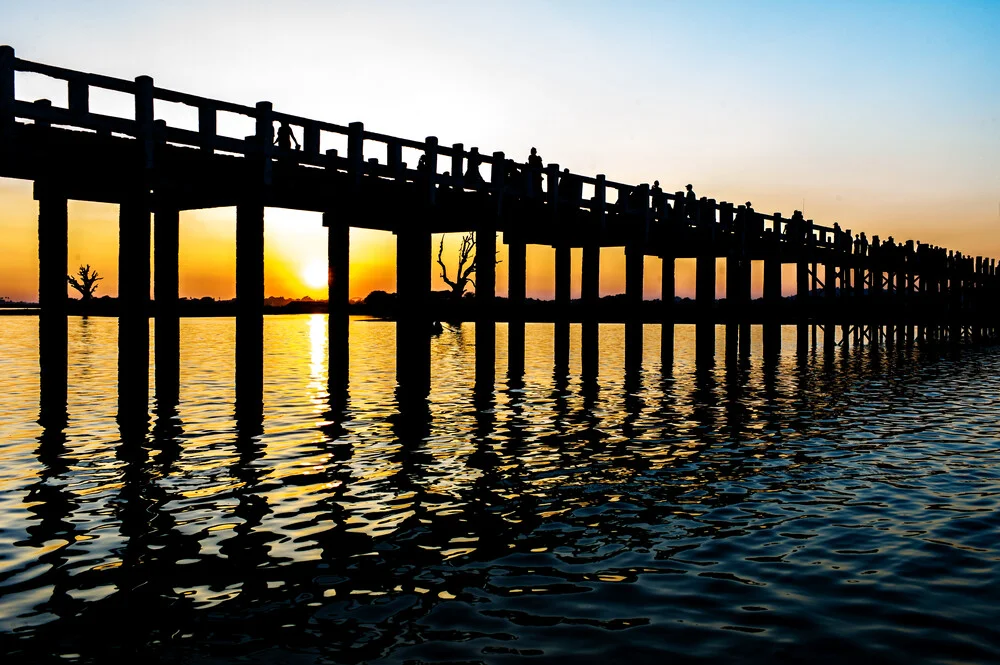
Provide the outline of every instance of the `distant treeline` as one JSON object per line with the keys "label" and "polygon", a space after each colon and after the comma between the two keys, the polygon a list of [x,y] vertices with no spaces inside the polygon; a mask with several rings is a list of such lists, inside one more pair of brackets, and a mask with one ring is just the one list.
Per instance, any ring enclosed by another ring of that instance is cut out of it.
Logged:
{"label": "distant treeline", "polygon": [[[431,318],[443,321],[473,320],[476,303],[474,294],[466,294],[462,299],[455,299],[450,291],[436,291],[431,293]],[[181,316],[236,316],[237,306],[235,299],[221,300],[206,297],[202,298],[179,298],[178,311]],[[372,292],[362,300],[349,303],[349,313],[393,320],[397,312],[396,294],[378,290]],[[267,297],[263,309],[265,314],[327,313],[327,301],[309,298],[291,299],[280,297]],[[72,315],[117,316],[119,308],[117,298],[106,296],[92,299],[86,309],[81,299],[69,298],[67,305],[68,313]],[[625,294],[603,296],[599,302],[600,318],[605,321],[622,320],[634,317],[637,313],[630,310]],[[522,315],[527,320],[551,320],[554,301],[526,298]],[[19,302],[2,299],[0,303],[0,313],[37,313],[38,304],[33,302]],[[660,312],[660,299],[642,301],[638,318],[656,319]],[[501,321],[508,317],[508,300],[503,297],[496,297],[493,316]],[[681,314],[696,307],[693,299],[676,297],[674,301],[676,313]],[[569,303],[569,315],[574,318],[581,316],[585,306],[581,300],[575,299]],[[715,301],[717,306],[724,306],[725,302],[724,298]],[[150,303],[150,312],[154,311],[154,303]],[[785,300],[796,299],[793,294]]]}

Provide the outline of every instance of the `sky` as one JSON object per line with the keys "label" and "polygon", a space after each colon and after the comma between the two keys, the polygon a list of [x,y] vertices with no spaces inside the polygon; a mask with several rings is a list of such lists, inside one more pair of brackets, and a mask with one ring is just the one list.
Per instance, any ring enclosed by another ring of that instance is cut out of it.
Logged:
{"label": "sky", "polygon": [[[268,99],[277,110],[338,123],[362,120],[368,130],[416,139],[428,136],[522,159],[534,145],[544,159],[578,172],[630,183],[660,181],[668,192],[692,183],[700,197],[752,203],[759,212],[802,210],[819,223],[947,246],[968,254],[1000,257],[1000,4],[992,2],[527,2],[280,2],[231,1],[150,3],[76,0],[4,0],[0,40],[26,59],[129,79],[148,73],[158,86],[249,105]],[[317,214],[268,209],[265,224],[265,294],[322,297],[327,234]],[[235,209],[183,212],[180,244],[181,296],[230,298],[235,294]],[[33,301],[37,295],[37,213],[30,182],[0,179],[0,296]],[[68,272],[87,262],[106,276],[97,294],[117,294],[117,207],[71,202]],[[395,290],[395,238],[390,234],[354,229],[351,236],[351,297],[363,297],[374,289]],[[551,298],[554,291],[551,247],[528,249],[528,296]],[[42,77],[18,76],[18,98],[65,104],[66,88]],[[620,248],[602,251],[602,294],[624,291],[624,260]],[[659,260],[646,259],[646,297],[659,297]],[[678,262],[678,294],[693,295],[693,263]],[[115,112],[123,100],[92,94],[92,109]],[[506,294],[506,254],[501,244],[497,293]],[[156,109],[170,123],[190,120],[172,109]],[[579,293],[579,252],[573,252],[573,292]],[[453,253],[459,236],[447,237],[446,254]],[[233,125],[234,136],[253,131]],[[434,287],[445,288],[434,269]]]}

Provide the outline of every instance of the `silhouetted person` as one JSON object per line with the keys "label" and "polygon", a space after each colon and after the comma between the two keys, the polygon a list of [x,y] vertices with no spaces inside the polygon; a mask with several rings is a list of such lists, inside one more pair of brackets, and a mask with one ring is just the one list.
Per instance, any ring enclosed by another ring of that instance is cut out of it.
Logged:
{"label": "silhouetted person", "polygon": [[528,166],[531,171],[531,177],[533,185],[533,194],[537,196],[542,193],[542,177],[543,163],[542,158],[538,155],[535,147],[531,147],[530,154],[528,161]]}
{"label": "silhouetted person", "polygon": [[652,202],[653,210],[656,215],[659,216],[661,212],[663,203],[663,193],[658,180],[654,180],[653,186],[650,190]]}
{"label": "silhouetted person", "polygon": [[690,184],[686,184],[686,192],[684,201],[685,209],[687,215],[693,222],[695,219],[695,215],[697,208],[697,197],[693,190],[693,186]]}
{"label": "silhouetted person", "polygon": [[280,125],[277,132],[276,145],[282,150],[292,150],[292,142],[295,142],[295,149],[298,150],[300,146],[290,126],[287,121],[281,121]]}

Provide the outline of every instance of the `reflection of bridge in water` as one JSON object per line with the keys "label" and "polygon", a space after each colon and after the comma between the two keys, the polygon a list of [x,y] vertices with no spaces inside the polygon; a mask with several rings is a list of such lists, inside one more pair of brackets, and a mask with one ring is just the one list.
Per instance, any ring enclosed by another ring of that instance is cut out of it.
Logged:
{"label": "reflection of bridge in water", "polygon": [[[315,650],[349,662],[371,661],[402,644],[443,638],[434,611],[456,596],[515,624],[531,617],[517,593],[531,591],[533,574],[546,576],[545,592],[563,594],[589,593],[612,577],[632,581],[646,574],[686,575],[687,584],[711,583],[685,553],[692,540],[726,538],[763,527],[776,531],[789,517],[782,511],[761,509],[761,497],[779,490],[773,465],[830,464],[867,448],[890,445],[886,440],[851,441],[843,429],[866,415],[847,393],[861,385],[863,398],[877,395],[887,373],[914,392],[947,363],[937,356],[938,348],[872,347],[865,353],[771,357],[751,367],[742,358],[718,371],[700,364],[695,372],[627,372],[613,387],[590,374],[571,382],[559,358],[553,358],[550,381],[536,363],[527,385],[543,386],[556,419],[540,427],[538,404],[528,404],[521,378],[513,374],[501,389],[479,383],[447,411],[463,413],[462,438],[469,448],[449,472],[437,465],[431,441],[455,422],[435,423],[428,401],[397,394],[398,405],[379,434],[396,444],[372,459],[368,475],[353,472],[366,447],[338,421],[343,404],[335,395],[326,414],[313,421],[325,437],[296,451],[301,457],[324,460],[309,479],[313,500],[301,515],[267,496],[276,487],[265,458],[264,422],[252,386],[239,389],[237,436],[214,454],[197,444],[197,425],[183,422],[158,384],[156,424],[151,435],[132,425],[145,418],[145,403],[121,423],[122,442],[116,446],[120,483],[105,488],[115,512],[110,518],[64,481],[67,466],[81,468],[84,480],[98,471],[72,454],[107,455],[68,445],[62,424],[47,422],[36,452],[42,471],[31,487],[33,522],[25,547],[46,548],[42,579],[14,579],[5,590],[13,594],[45,583],[53,592],[37,610],[56,618],[16,643],[16,653],[40,656],[56,649],[102,660],[125,649],[182,654],[209,639],[218,655],[241,655],[270,643]],[[95,565],[79,547],[95,517],[118,524],[123,544],[112,555],[121,565]],[[358,516],[371,517],[373,487],[398,498],[391,539],[358,530]],[[235,489],[215,501],[207,493],[196,501],[236,525],[230,530],[212,529],[192,516],[194,490],[231,480]],[[627,607],[595,605],[594,626],[609,631],[647,619],[642,602]],[[671,523],[679,537],[641,568],[614,559],[619,548],[649,552],[660,536],[645,526]],[[555,565],[538,559],[536,551],[580,553],[593,566]],[[444,557],[456,538],[470,547],[455,566]],[[621,495],[625,510],[599,510],[608,492]],[[544,528],[546,511],[571,507],[552,519],[562,528]],[[228,464],[223,477],[204,473],[207,463]],[[79,589],[104,591],[94,600],[79,600]],[[433,479],[454,481],[442,492]],[[665,473],[654,483],[648,477],[660,469]],[[746,488],[736,493],[722,479]],[[302,558],[286,558],[292,545]],[[397,602],[379,604],[386,593]]]}
{"label": "reflection of bridge in water", "polygon": [[[558,359],[568,353],[571,248],[582,248],[583,364],[589,372],[597,363],[597,324],[602,315],[598,294],[601,247],[623,247],[626,255],[626,365],[637,366],[642,356],[642,321],[663,322],[662,355],[670,359],[675,321],[697,322],[697,354],[704,359],[714,355],[716,323],[726,323],[728,353],[748,355],[751,322],[764,325],[764,355],[778,353],[781,323],[797,325],[800,352],[821,332],[826,352],[840,345],[973,340],[995,336],[997,289],[996,260],[968,257],[922,243],[853,239],[851,231],[817,225],[798,214],[788,218],[710,199],[686,201],[683,195],[560,171],[555,163],[541,169],[458,145],[441,146],[435,137],[414,141],[366,131],[361,122],[342,126],[276,112],[267,101],[248,107],[158,88],[145,76],[128,81],[19,60],[11,47],[0,47],[0,176],[34,180],[39,209],[39,299],[41,310],[43,384],[64,385],[66,336],[67,200],[72,199],[116,203],[120,206],[119,291],[120,378],[123,396],[144,397],[148,389],[150,250],[153,235],[156,384],[168,392],[178,381],[178,211],[236,206],[237,382],[242,391],[261,384],[264,208],[268,206],[320,212],[329,231],[329,308],[331,384],[343,384],[347,376],[349,230],[351,226],[391,231],[397,236],[397,371],[400,384],[419,393],[426,391],[430,376],[428,322],[436,317],[429,298],[433,233],[478,231],[479,250],[492,257],[498,232],[508,246],[509,294],[502,311],[495,301],[495,266],[478,265],[476,296],[477,370],[492,378],[496,320],[508,320],[511,368],[523,365],[526,244],[544,244],[555,248],[555,352]],[[66,82],[67,106],[16,99],[16,73],[30,73]],[[673,298],[676,259],[695,258],[697,277],[695,305],[682,308]],[[90,91],[96,89],[130,96],[135,116],[124,118],[91,112]],[[662,258],[662,297],[658,303],[642,302],[644,257]],[[241,139],[220,135],[216,125],[222,112],[253,120],[256,133]],[[171,126],[156,115],[171,105],[197,109],[197,131]],[[274,147],[274,122],[288,123],[303,137],[302,151]],[[763,299],[751,301],[751,262],[763,261]],[[796,265],[796,298],[782,298],[782,265]],[[725,259],[726,301],[716,301],[717,259]],[[320,148],[330,139],[346,141],[346,154]],[[418,161],[416,170],[403,161],[406,154]]]}

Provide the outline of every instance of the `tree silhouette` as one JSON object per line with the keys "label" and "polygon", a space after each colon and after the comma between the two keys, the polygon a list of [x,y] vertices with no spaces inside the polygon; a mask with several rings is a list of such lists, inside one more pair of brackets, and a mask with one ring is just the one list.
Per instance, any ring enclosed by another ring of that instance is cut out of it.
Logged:
{"label": "tree silhouette", "polygon": [[103,279],[96,270],[92,270],[88,263],[86,266],[80,266],[78,272],[79,279],[75,276],[69,275],[67,278],[69,285],[79,292],[84,303],[89,303],[98,286],[97,282]]}
{"label": "tree silhouette", "polygon": [[[458,264],[454,281],[449,278],[447,268],[442,258],[444,234],[441,238],[437,260],[442,270],[440,277],[452,290],[451,294],[454,299],[461,299],[464,294],[466,287],[470,284],[476,288],[474,277],[477,267],[477,255],[473,253],[476,247],[476,240],[474,231],[463,236],[459,250]],[[496,260],[497,265],[501,262]]]}

